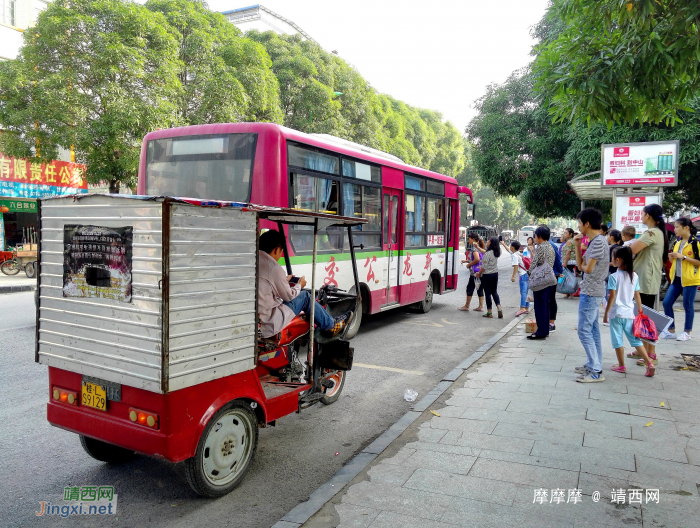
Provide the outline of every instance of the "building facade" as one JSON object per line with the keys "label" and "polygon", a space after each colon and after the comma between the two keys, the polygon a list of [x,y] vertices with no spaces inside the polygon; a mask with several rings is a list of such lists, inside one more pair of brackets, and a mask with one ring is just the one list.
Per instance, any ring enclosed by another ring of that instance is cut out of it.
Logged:
{"label": "building facade", "polygon": [[222,12],[229,22],[233,24],[244,32],[254,29],[262,32],[269,31],[273,31],[278,34],[292,35],[297,34],[301,35],[304,39],[314,41],[314,39],[292,21],[284,17],[261,5],[250,6]]}

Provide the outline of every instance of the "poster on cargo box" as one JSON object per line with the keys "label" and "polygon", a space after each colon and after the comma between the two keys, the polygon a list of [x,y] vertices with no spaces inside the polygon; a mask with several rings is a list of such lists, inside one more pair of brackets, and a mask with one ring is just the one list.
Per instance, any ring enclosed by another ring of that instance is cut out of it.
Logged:
{"label": "poster on cargo box", "polygon": [[64,225],[63,297],[105,298],[130,303],[132,296],[132,251],[133,227],[108,227],[77,225]]}

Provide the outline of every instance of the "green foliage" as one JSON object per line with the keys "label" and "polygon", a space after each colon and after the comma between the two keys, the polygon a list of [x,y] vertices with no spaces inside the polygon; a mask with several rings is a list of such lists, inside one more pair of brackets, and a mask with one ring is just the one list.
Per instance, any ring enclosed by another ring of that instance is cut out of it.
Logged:
{"label": "green foliage", "polygon": [[412,107],[387,95],[377,93],[357,71],[336,55],[326,52],[314,42],[302,40],[299,35],[288,36],[267,32],[250,31],[245,36],[264,45],[272,61],[272,68],[279,82],[281,107],[285,126],[305,132],[331,134],[391,153],[411,164],[453,176],[457,175],[463,167],[462,141],[458,130],[449,122],[445,123],[439,113]]}
{"label": "green foliage", "polygon": [[557,122],[567,121],[593,123],[664,123],[669,126],[682,121],[681,112],[688,109],[687,102],[700,89],[700,2],[685,0],[554,0],[548,25],[565,26],[554,39],[542,39],[534,65],[538,88],[551,106],[550,110]]}
{"label": "green foliage", "polygon": [[183,124],[196,124],[245,121],[280,121],[277,81],[271,70],[271,62],[263,46],[241,36],[240,31],[220,14],[210,11],[202,0],[150,0],[144,5],[147,9],[164,15],[177,38],[180,63],[178,76],[182,89],[172,97],[177,101],[178,115]]}
{"label": "green foliage", "polygon": [[[148,131],[176,124],[172,94],[180,89],[178,78],[177,43],[162,15],[152,13],[138,5],[117,0],[57,0],[38,16],[37,25],[25,31],[23,47],[17,60],[0,63],[0,119],[5,131],[0,137],[0,150],[9,155],[38,160],[37,153],[44,159],[57,159],[59,146],[66,149],[75,146],[76,161],[87,164],[87,177],[90,182],[109,181],[113,191],[118,189],[118,182],[133,180],[138,162],[141,139]],[[32,151],[38,143],[39,153]]]}

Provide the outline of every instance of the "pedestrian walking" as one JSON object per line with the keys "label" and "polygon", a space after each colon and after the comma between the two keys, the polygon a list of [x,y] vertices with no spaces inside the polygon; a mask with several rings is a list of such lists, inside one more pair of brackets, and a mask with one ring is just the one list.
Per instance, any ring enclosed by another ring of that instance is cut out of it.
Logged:
{"label": "pedestrian walking", "polygon": [[[474,311],[480,312],[484,310],[484,293],[483,282],[475,277],[481,268],[481,253],[475,249],[467,250],[465,255],[466,259],[461,261],[469,270],[469,280],[467,285],[465,305],[459,308],[460,311],[469,311],[474,291],[476,290],[479,302],[478,306]],[[483,241],[479,235],[471,232],[468,236],[469,244],[474,248],[479,248],[484,249],[485,246]]]}
{"label": "pedestrian walking", "polygon": [[511,282],[515,282],[517,278],[519,283],[520,299],[520,306],[515,315],[517,317],[529,313],[529,302],[527,301],[527,297],[529,286],[529,276],[520,252],[521,244],[515,240],[510,243],[510,250],[503,242],[503,246],[511,255],[511,263],[513,270]]}
{"label": "pedestrian walking", "polygon": [[[602,348],[599,321],[599,307],[605,295],[605,285],[604,281],[608,274],[609,256],[608,247],[604,236],[600,234],[602,219],[602,213],[594,208],[586,208],[577,215],[580,234],[574,238],[576,251],[577,267],[585,273],[581,284],[578,317],[578,325],[577,330],[579,339],[586,353],[587,359],[586,364],[574,370],[580,375],[575,381],[588,383],[605,381],[602,371]],[[586,253],[582,256],[582,241],[584,237],[589,237],[589,244]]]}
{"label": "pedestrian walking", "polygon": [[[656,299],[660,289],[664,264],[668,261],[668,253],[669,245],[666,233],[666,225],[663,215],[663,208],[657,204],[651,204],[644,207],[642,215],[642,222],[649,228],[629,246],[635,256],[635,270],[639,277],[641,301],[644,306],[655,309]],[[652,360],[657,361],[655,345],[648,344],[647,351]]]}
{"label": "pedestrian walking", "polygon": [[[678,333],[664,332],[661,338],[671,338],[675,337],[677,341],[686,341],[691,339],[694,315],[694,303],[698,287],[700,283],[700,241],[696,239],[697,229],[688,218],[680,218],[674,222],[674,231],[678,238],[669,257],[672,261],[670,274],[671,284],[663,300],[664,313],[669,317],[674,318],[673,306],[678,297],[682,295],[685,318],[684,332],[676,335]],[[675,320],[671,325],[670,330],[675,329]]]}
{"label": "pedestrian walking", "polygon": [[497,237],[492,237],[487,242],[486,249],[482,256],[481,265],[481,270],[475,275],[481,278],[484,288],[484,292],[486,300],[487,312],[482,316],[488,318],[493,318],[492,311],[492,299],[496,306],[498,313],[498,318],[503,318],[503,314],[499,295],[497,291],[498,283],[498,259],[501,255],[499,241]]}
{"label": "pedestrian walking", "polygon": [[613,252],[613,261],[616,271],[608,277],[608,286],[609,296],[604,315],[604,322],[609,323],[611,342],[617,356],[618,364],[612,366],[612,370],[619,373],[625,373],[623,335],[627,337],[629,344],[636,349],[636,356],[641,357],[647,366],[645,376],[652,377],[655,373],[655,366],[645,349],[643,342],[633,334],[633,324],[635,316],[634,309],[635,302],[639,313],[644,312],[639,291],[639,277],[633,270],[633,256],[631,250],[627,247],[620,246]]}
{"label": "pedestrian walking", "polygon": [[549,243],[550,231],[547,226],[539,226],[535,231],[535,240],[537,247],[528,272],[530,276],[530,287],[533,292],[535,316],[537,325],[537,331],[526,338],[531,339],[545,339],[550,334],[550,306],[552,295],[552,291],[556,286],[557,280],[553,270],[556,257],[556,251],[553,245]]}

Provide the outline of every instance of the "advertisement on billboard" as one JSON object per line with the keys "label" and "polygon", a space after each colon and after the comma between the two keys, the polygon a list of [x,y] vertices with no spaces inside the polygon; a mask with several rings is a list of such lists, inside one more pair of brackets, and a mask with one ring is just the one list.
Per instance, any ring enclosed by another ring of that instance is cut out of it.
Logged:
{"label": "advertisement on billboard", "polygon": [[602,167],[602,186],[613,187],[644,187],[677,186],[678,182],[678,163],[679,141],[633,143],[627,144],[604,144],[601,149]]}
{"label": "advertisement on billboard", "polygon": [[613,221],[613,228],[621,230],[623,227],[630,226],[635,228],[637,235],[641,234],[649,228],[642,222],[642,213],[645,206],[653,204],[661,204],[662,199],[660,194],[644,195],[645,196],[635,195],[621,195],[619,194],[614,196]]}
{"label": "advertisement on billboard", "polygon": [[80,164],[60,161],[51,161],[47,163],[36,163],[21,159],[8,157],[0,152],[0,196],[14,198],[39,198],[87,192],[87,181],[84,176],[85,166]]}

